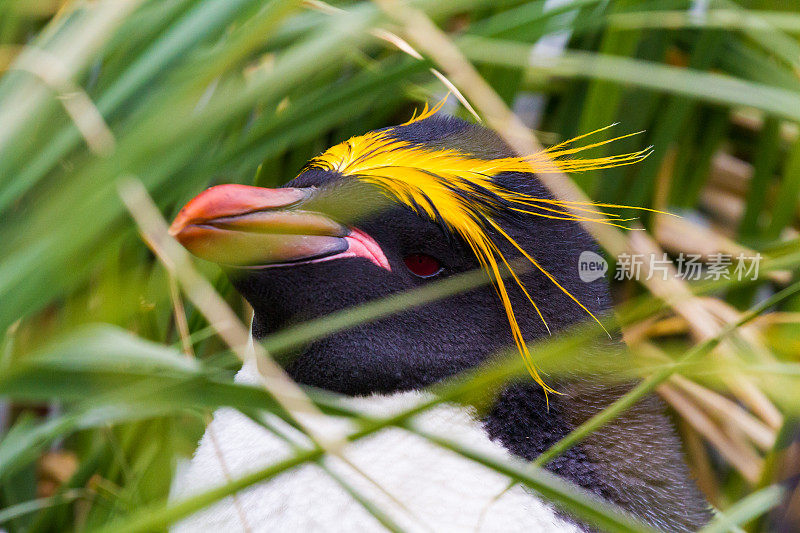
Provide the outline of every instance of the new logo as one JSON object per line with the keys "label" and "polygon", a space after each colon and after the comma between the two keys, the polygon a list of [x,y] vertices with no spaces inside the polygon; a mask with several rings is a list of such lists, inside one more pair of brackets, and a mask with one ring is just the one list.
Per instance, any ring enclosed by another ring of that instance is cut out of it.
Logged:
{"label": "new logo", "polygon": [[608,264],[604,258],[598,254],[592,251],[583,251],[580,255],[578,261],[578,271],[580,279],[584,282],[589,283],[603,277],[608,270]]}

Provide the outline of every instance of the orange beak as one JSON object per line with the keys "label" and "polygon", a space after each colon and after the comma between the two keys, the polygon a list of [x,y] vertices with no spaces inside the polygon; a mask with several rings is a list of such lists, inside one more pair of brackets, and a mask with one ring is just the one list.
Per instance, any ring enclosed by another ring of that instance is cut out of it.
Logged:
{"label": "orange beak", "polygon": [[305,262],[346,252],[350,246],[348,236],[352,233],[350,229],[321,214],[302,209],[304,205],[316,194],[317,188],[290,188],[272,189],[232,184],[212,187],[191,200],[179,213],[172,224],[169,231],[185,248],[198,257],[224,265],[237,266],[264,266]]}

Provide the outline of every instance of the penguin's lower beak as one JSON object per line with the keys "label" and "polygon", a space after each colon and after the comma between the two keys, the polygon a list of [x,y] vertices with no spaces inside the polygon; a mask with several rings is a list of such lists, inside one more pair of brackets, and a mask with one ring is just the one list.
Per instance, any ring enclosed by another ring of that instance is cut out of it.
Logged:
{"label": "penguin's lower beak", "polygon": [[381,267],[389,269],[389,264],[377,243],[364,233],[345,226],[320,213],[302,209],[318,193],[316,188],[288,188],[272,189],[233,184],[211,187],[189,202],[179,213],[168,230],[185,248],[198,257],[227,266],[248,267],[284,266],[332,259],[336,257],[364,257]]}

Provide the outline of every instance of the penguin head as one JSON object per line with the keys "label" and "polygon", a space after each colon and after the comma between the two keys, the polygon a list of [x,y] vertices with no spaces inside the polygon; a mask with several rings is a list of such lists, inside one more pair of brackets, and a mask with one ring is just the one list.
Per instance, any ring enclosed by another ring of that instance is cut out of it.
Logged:
{"label": "penguin head", "polygon": [[[286,370],[299,382],[351,395],[418,389],[482,363],[503,348],[517,344],[524,356],[536,362],[525,343],[606,312],[610,304],[605,280],[585,282],[578,277],[578,259],[582,251],[595,250],[595,244],[563,203],[553,198],[530,169],[552,159],[517,158],[493,131],[453,118],[427,112],[403,125],[376,131],[338,145],[313,160],[283,188],[270,189],[224,184],[204,191],[182,209],[170,231],[191,253],[223,265],[234,285],[254,309],[253,333],[258,339],[292,325],[381,298],[397,295],[468,271],[483,269],[489,278],[485,285],[334,333],[292,354]],[[530,265],[524,273],[508,267],[519,259]],[[644,152],[626,155],[628,161],[642,159]],[[578,168],[572,159],[562,162],[569,169]],[[604,165],[587,159],[586,169]]]}

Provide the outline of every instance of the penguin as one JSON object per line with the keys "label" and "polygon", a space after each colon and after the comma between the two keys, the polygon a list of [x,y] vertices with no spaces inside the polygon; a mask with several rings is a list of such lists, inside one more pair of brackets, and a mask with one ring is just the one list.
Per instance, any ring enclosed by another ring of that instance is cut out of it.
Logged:
{"label": "penguin", "polygon": [[[278,190],[232,184],[209,188],[182,208],[169,231],[191,253],[224,266],[235,288],[253,307],[252,337],[257,341],[294,324],[476,269],[484,269],[493,283],[347,329],[308,344],[284,363],[287,373],[300,384],[339,393],[365,412],[387,415],[426,399],[428,386],[489,362],[506,347],[515,345],[529,364],[530,378],[505,384],[475,405],[443,404],[419,416],[418,422],[491,454],[531,461],[632,387],[589,376],[562,377],[552,383],[538,374],[530,343],[611,312],[610,290],[604,277],[586,282],[579,278],[578,259],[583,251],[599,252],[575,210],[600,223],[618,223],[591,207],[554,199],[533,172],[586,170],[635,162],[648,155],[645,151],[599,159],[573,159],[574,149],[568,141],[535,156],[518,157],[492,130],[426,109],[404,124],[370,132],[335,146],[310,161],[297,177]],[[175,525],[174,531],[380,531],[383,527],[326,467],[386,507],[395,523],[411,531],[593,531],[592,526],[570,516],[518,484],[508,491],[508,478],[396,427],[355,442],[345,451],[354,471],[336,462],[303,465],[221,501]],[[653,394],[546,465],[547,469],[663,531],[696,531],[710,520],[710,509],[684,463],[680,442],[660,400]],[[176,474],[170,498],[182,499],[290,455],[303,435],[276,435],[233,409],[218,410],[190,462]],[[598,339],[580,358],[620,348],[620,337]],[[525,258],[535,267],[509,277],[499,273],[517,258]],[[256,383],[257,371],[246,364],[235,377],[239,383]]]}

